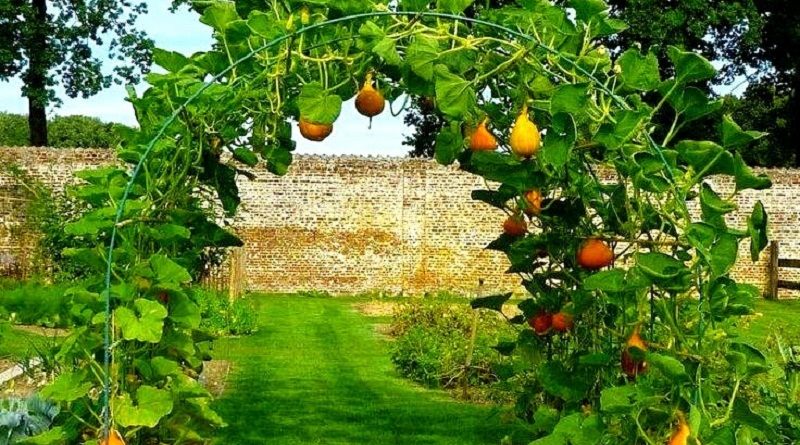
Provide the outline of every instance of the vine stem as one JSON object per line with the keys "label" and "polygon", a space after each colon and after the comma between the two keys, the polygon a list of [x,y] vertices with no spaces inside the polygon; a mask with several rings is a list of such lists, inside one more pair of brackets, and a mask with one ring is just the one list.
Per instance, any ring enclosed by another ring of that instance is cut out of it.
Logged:
{"label": "vine stem", "polygon": [[721,418],[711,422],[711,427],[713,428],[723,424],[729,421],[732,415],[735,401],[737,397],[740,387],[742,379],[737,376],[734,387],[725,415]]}

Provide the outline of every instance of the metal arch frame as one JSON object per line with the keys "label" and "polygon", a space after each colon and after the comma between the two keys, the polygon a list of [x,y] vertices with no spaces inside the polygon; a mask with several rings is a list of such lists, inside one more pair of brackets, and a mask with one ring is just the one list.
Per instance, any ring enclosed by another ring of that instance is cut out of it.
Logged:
{"label": "metal arch frame", "polygon": [[[107,253],[104,287],[105,304],[104,353],[103,411],[102,416],[104,437],[108,437],[111,426],[110,399],[111,384],[110,380],[111,344],[111,281],[113,265],[113,257],[119,225],[128,199],[134,183],[155,145],[166,133],[167,129],[191,103],[201,95],[211,86],[241,64],[253,58],[256,54],[310,31],[332,25],[377,17],[396,16],[438,18],[471,23],[494,29],[509,35],[532,43],[550,53],[556,55],[561,54],[558,50],[540,42],[534,37],[516,30],[489,21],[452,14],[435,12],[389,11],[380,11],[345,16],[306,26],[272,40],[257,48],[234,62],[207,82],[188,98],[167,118],[147,145],[138,162],[132,171],[116,212]],[[585,76],[599,89],[608,95],[620,107],[627,110],[631,109],[630,105],[621,97],[617,95],[590,72],[570,59],[564,59],[571,67]],[[665,165],[670,166],[661,149],[647,132],[646,136],[651,146],[658,154]],[[667,168],[667,173],[674,179],[671,169]]]}

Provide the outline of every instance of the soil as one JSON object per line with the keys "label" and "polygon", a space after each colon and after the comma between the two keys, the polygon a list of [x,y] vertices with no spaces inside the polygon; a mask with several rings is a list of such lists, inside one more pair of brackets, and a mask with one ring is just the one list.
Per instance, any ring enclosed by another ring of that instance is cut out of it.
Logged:
{"label": "soil", "polygon": [[354,306],[361,314],[372,317],[391,316],[395,314],[395,311],[398,306],[398,303],[392,302],[380,302],[376,301],[372,302],[354,304]]}

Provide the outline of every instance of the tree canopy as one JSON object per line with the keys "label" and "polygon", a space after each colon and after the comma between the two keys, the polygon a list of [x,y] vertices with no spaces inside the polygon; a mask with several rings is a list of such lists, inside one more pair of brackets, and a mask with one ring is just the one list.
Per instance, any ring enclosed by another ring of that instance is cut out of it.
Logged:
{"label": "tree canopy", "polygon": [[[48,145],[46,107],[60,104],[54,88],[61,84],[69,97],[89,97],[110,86],[114,81],[136,83],[141,73],[148,71],[153,43],[144,33],[135,27],[137,17],[146,11],[146,3],[117,0],[1,0],[0,5],[0,81],[20,75],[24,85],[21,94],[29,100],[30,145]],[[103,69],[106,53],[100,58],[96,53],[97,46],[108,50],[108,59],[121,62],[108,70]]]}
{"label": "tree canopy", "polygon": [[[48,134],[49,146],[57,148],[114,148],[121,140],[118,130],[122,128],[131,128],[120,124],[102,122],[99,118],[77,115],[69,116],[56,116],[48,127]],[[30,139],[29,130],[26,123],[27,119],[25,115],[5,113],[0,113],[0,146],[16,147],[28,145]]]}

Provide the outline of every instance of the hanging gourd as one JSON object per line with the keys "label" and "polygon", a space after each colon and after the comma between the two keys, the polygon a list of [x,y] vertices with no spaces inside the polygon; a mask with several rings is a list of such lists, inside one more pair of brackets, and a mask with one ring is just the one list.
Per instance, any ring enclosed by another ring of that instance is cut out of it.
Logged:
{"label": "hanging gourd", "polygon": [[516,120],[515,124],[512,130],[509,143],[513,153],[524,158],[530,158],[540,149],[541,137],[538,129],[534,122],[529,119],[528,114],[528,106],[524,105]]}

